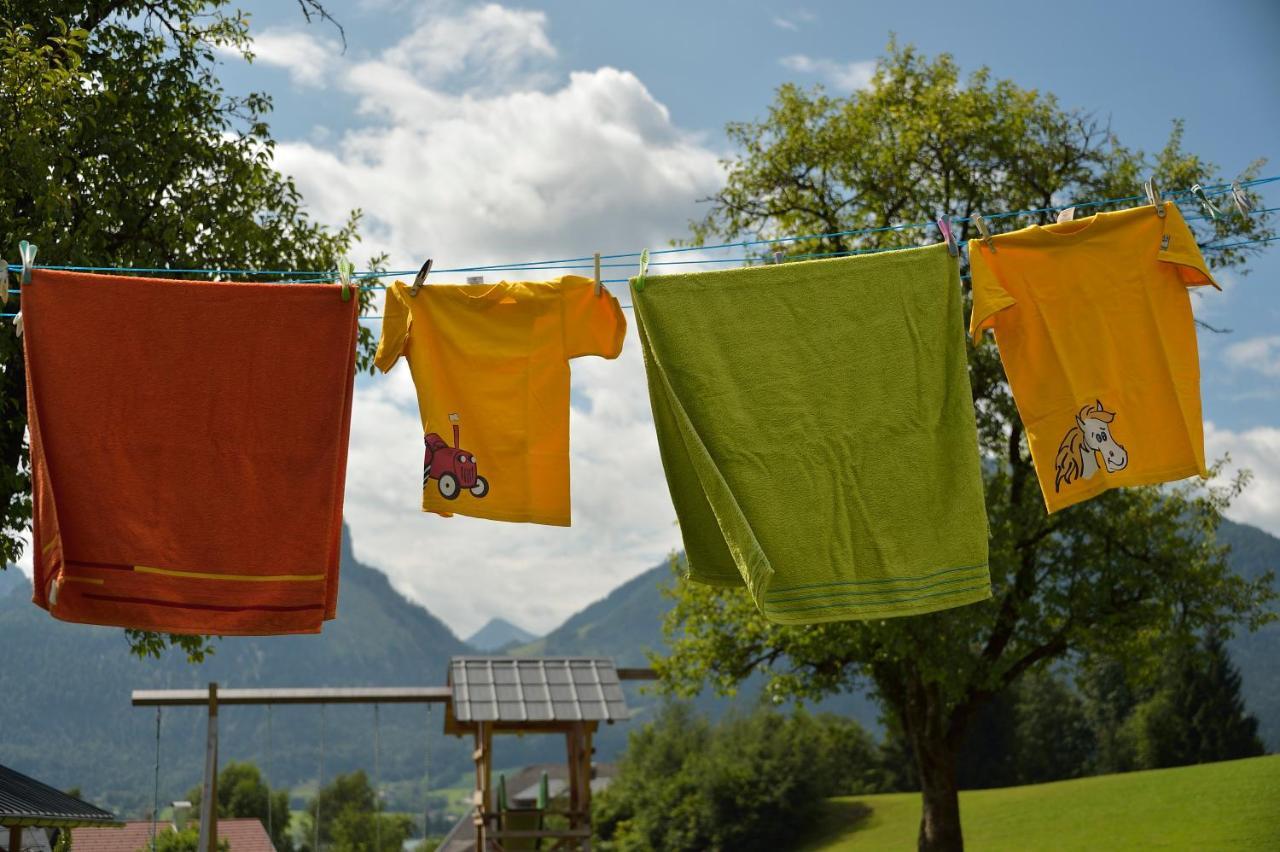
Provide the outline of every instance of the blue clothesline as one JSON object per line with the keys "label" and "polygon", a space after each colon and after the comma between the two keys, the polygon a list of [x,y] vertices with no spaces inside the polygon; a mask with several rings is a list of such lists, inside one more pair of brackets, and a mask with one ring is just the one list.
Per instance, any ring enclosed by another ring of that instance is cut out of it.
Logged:
{"label": "blue clothesline", "polygon": [[[71,271],[274,276],[313,276],[292,283],[316,283],[333,280],[338,276],[334,270],[265,270],[243,269],[184,269],[165,267],[128,267],[45,265],[37,264],[35,268]],[[650,251],[651,256],[686,252],[766,245],[937,227],[933,221],[814,234],[797,235],[766,239],[737,241],[708,246],[683,246]],[[433,269],[433,273],[457,273],[499,271],[537,271],[593,268],[594,255],[558,259]],[[1146,195],[1133,195],[1108,199],[991,214],[984,217],[989,221],[1014,217],[1054,212],[1072,207],[1079,209],[1146,200]],[[417,269],[404,270],[368,270],[352,275],[356,279],[416,275]],[[633,263],[604,264],[604,260],[619,260],[639,257],[640,251],[601,255],[602,268],[632,267]],[[744,262],[749,259],[726,258],[689,261],[654,261],[651,266],[725,262]],[[1231,183],[1202,187],[1206,196],[1221,196],[1231,192]],[[1240,182],[1240,187],[1254,187],[1280,181],[1280,175]],[[1190,189],[1160,194],[1166,201],[1195,196]],[[807,258],[853,254],[871,250],[853,250],[849,252],[803,255]],[[971,216],[952,219],[953,224],[970,222]],[[19,271],[22,265],[9,263],[9,271]],[[1185,217],[1189,220],[1209,219],[1206,215]],[[1268,208],[1257,213],[1273,212],[1278,208]],[[377,284],[369,289],[381,289]]]}

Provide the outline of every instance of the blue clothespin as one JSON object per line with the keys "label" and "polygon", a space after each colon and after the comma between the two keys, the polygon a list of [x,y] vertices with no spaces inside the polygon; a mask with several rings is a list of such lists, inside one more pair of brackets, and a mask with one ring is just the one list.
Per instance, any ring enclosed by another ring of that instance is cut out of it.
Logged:
{"label": "blue clothespin", "polygon": [[641,251],[639,262],[639,270],[634,283],[635,291],[642,291],[644,287],[649,263],[649,251],[647,248]]}
{"label": "blue clothespin", "polygon": [[351,262],[347,259],[343,258],[337,262],[337,266],[339,281],[341,285],[341,297],[343,302],[350,301],[352,293],[352,277],[354,268]]}
{"label": "blue clothespin", "polygon": [[958,257],[958,245],[953,231],[950,222],[948,214],[942,213],[936,221],[938,227],[947,246],[949,254],[954,257]]}
{"label": "blue clothespin", "polygon": [[1220,221],[1223,217],[1221,212],[1213,203],[1209,198],[1203,187],[1198,183],[1191,186],[1191,193],[1198,199],[1208,215],[1211,221]]}
{"label": "blue clothespin", "polygon": [[19,250],[22,266],[20,280],[22,285],[30,285],[32,270],[37,252],[37,246],[23,239],[19,245]]}
{"label": "blue clothespin", "polygon": [[1232,182],[1231,187],[1232,201],[1243,217],[1247,220],[1251,219],[1251,215],[1253,208],[1253,204],[1239,182]]}

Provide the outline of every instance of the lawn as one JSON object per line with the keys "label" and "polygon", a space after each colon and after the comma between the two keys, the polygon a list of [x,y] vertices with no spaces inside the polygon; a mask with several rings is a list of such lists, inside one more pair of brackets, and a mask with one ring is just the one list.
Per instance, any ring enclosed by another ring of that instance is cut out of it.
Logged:
{"label": "lawn", "polygon": [[[1280,754],[1266,757],[1188,767],[1104,776],[1022,787],[962,792],[960,798],[966,847],[973,850],[1195,849],[1204,850],[1280,849]],[[803,848],[809,852],[828,852],[907,849],[915,846],[920,814],[919,794],[888,794],[831,799],[819,840]]]}

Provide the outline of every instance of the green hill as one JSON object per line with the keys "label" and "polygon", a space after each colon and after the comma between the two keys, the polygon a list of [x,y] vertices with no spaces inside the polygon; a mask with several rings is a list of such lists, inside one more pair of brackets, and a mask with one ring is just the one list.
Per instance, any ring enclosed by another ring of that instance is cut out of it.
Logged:
{"label": "green hill", "polygon": [[[1236,761],[1087,778],[1030,786],[961,792],[960,800],[966,847],[980,850],[1109,850],[1161,848],[1187,850],[1272,850],[1280,848],[1280,755]],[[826,823],[817,830],[819,839],[801,847],[809,852],[866,852],[914,848],[921,808],[919,793],[838,798],[828,802]]]}

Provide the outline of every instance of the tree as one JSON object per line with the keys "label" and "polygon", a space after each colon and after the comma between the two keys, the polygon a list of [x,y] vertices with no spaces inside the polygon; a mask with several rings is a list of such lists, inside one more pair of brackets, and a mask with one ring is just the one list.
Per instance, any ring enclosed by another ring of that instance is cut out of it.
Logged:
{"label": "tree", "polygon": [[[156,835],[156,852],[202,852],[199,843],[199,826],[191,825],[181,831],[174,830],[166,826],[161,828]],[[229,843],[225,840],[218,840],[218,847],[221,852],[229,852]],[[145,852],[145,848],[138,852]]]}
{"label": "tree", "polygon": [[824,797],[861,792],[879,792],[869,781],[875,778],[877,757],[870,737],[854,722],[827,715],[813,717],[802,711],[787,716],[763,705],[747,715],[731,716],[713,725],[686,704],[666,704],[655,720],[631,735],[616,778],[593,805],[595,830],[602,849],[620,852],[731,850],[746,852],[783,848],[810,827]]}
{"label": "tree", "polygon": [[[273,144],[266,121],[272,103],[262,93],[233,98],[222,90],[215,75],[215,50],[231,50],[252,57],[246,16],[217,0],[0,0],[0,111],[10,119],[0,123],[0,257],[14,261],[17,241],[27,239],[39,246],[38,263],[185,268],[330,269],[355,241],[358,211],[336,232],[317,224],[303,211],[296,185],[271,167]],[[31,521],[29,468],[25,434],[25,375],[19,340],[6,330],[0,342],[0,568],[20,558],[23,533]],[[197,661],[213,647],[200,637],[179,637],[131,631],[127,634],[135,654],[156,656],[173,643]],[[372,331],[361,328],[362,367],[371,363]],[[299,0],[305,14],[327,17],[319,0]]]}
{"label": "tree", "polygon": [[[301,852],[366,852],[371,849],[377,852],[399,852],[413,833],[413,824],[408,816],[401,814],[386,815],[382,811],[382,805],[365,772],[360,770],[351,773],[338,775],[308,806],[308,824],[304,830],[305,838],[300,847]],[[318,813],[319,817],[319,850],[314,848]]]}
{"label": "tree", "polygon": [[[219,772],[217,784],[217,817],[222,818],[253,818],[258,820],[269,830],[272,843],[277,852],[292,852],[293,844],[289,826],[291,816],[288,790],[271,791],[257,766],[249,762],[230,762]],[[192,804],[193,812],[199,814],[203,787],[197,786],[188,791],[188,799]]]}
{"label": "tree", "polygon": [[[1221,512],[1244,482],[1214,488],[1197,481],[1171,487],[1116,490],[1048,517],[1039,494],[1025,436],[994,346],[971,350],[970,373],[978,417],[990,527],[991,600],[929,615],[870,623],[850,622],[788,627],[767,623],[741,591],[680,584],[667,626],[672,655],[656,663],[669,690],[691,695],[707,684],[730,693],[752,671],[764,670],[775,696],[814,698],[869,682],[885,713],[911,744],[922,789],[921,850],[959,849],[963,846],[957,789],[957,756],[970,721],[980,706],[1029,672],[1090,649],[1112,649],[1149,664],[1202,631],[1262,623],[1271,580],[1250,583],[1230,573],[1214,534]],[[797,234],[833,234],[775,246],[799,254],[919,245],[937,235],[904,229],[845,236],[836,232],[932,220],[941,209],[965,218],[974,212],[1047,208],[1065,201],[1133,196],[1152,170],[1166,188],[1218,181],[1215,166],[1182,150],[1181,125],[1175,122],[1168,144],[1152,158],[1122,145],[1110,129],[1087,114],[1062,108],[1054,98],[979,70],[963,81],[951,56],[928,57],[891,43],[868,88],[842,99],[784,84],[764,121],[729,124],[728,134],[741,153],[727,162],[727,180],[703,220],[692,225],[695,242]],[[1200,237],[1267,238],[1275,233],[1267,216],[1194,223]],[[1207,253],[1216,267],[1237,266],[1247,258],[1248,246]],[[1257,176],[1257,162],[1243,176]]]}

